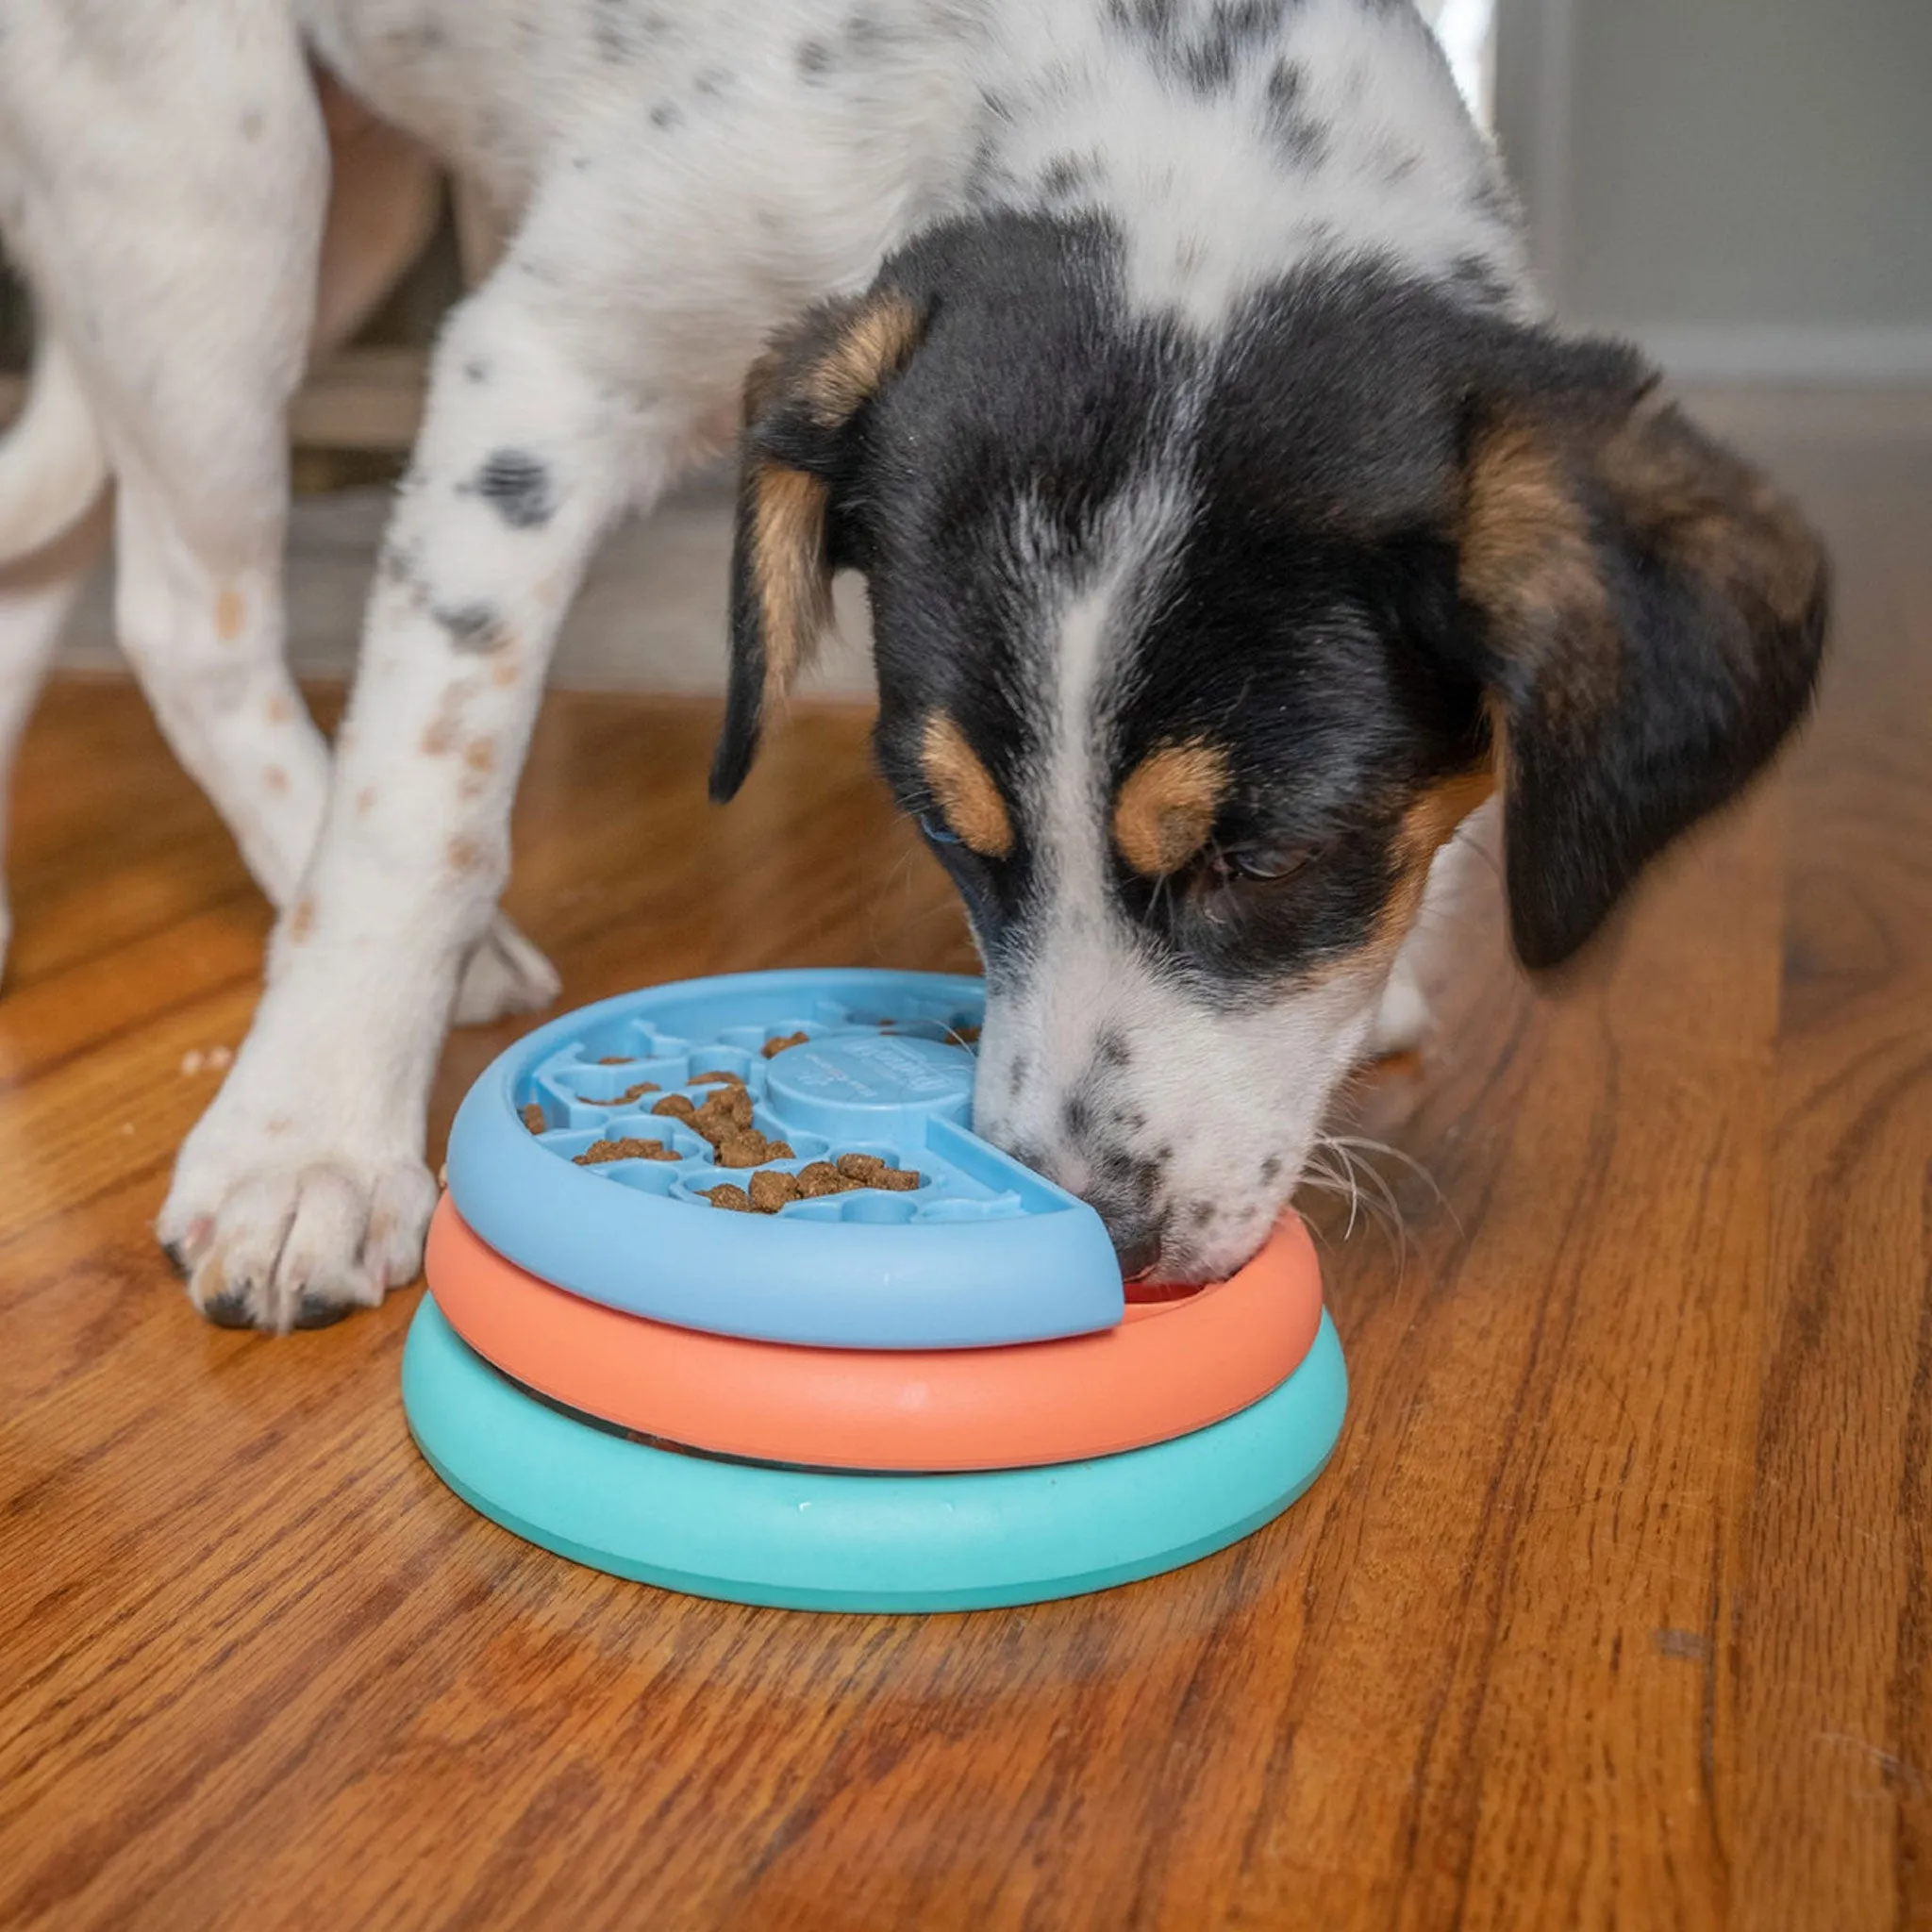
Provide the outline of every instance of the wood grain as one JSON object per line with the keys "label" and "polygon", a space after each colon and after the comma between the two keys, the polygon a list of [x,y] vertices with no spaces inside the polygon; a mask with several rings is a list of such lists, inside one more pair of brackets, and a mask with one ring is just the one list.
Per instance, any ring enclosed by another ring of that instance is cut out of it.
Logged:
{"label": "wood grain", "polygon": [[[1932,579],[1927,445],[1880,437],[1782,452],[1838,545],[1843,621],[1822,715],[1782,777],[1667,864],[1591,971],[1542,1000],[1508,971],[1493,902],[1479,908],[1430,1054],[1365,1081],[1356,1113],[1434,1178],[1386,1162],[1405,1242],[1317,1206],[1354,1401],[1336,1465],[1280,1525],[1179,1575],[1064,1606],[931,1621],[807,1617],[686,1602],[570,1569],[471,1516],[412,1454],[396,1400],[397,1356],[415,1293],[332,1331],[273,1342],[202,1326],[150,1243],[171,1149],[214,1086],[186,1057],[240,1041],[267,920],[219,830],[123,686],[64,683],[28,741],[15,841],[16,958],[0,1025],[0,1914],[8,1926],[1702,1926],[1854,1928],[1932,1924]],[[712,709],[698,703],[570,697],[550,704],[520,809],[512,909],[563,964],[573,1002],[660,977],[781,963],[969,964],[959,916],[866,769],[863,717],[805,711],[726,812],[702,802]],[[462,1035],[444,1059],[436,1131],[465,1085],[512,1029]]]}

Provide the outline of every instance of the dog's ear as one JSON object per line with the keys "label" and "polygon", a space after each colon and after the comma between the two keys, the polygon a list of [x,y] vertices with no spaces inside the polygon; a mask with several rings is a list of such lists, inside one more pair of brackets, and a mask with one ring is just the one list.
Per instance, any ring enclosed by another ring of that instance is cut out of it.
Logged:
{"label": "dog's ear", "polygon": [[753,364],[744,387],[740,483],[730,585],[730,663],[726,710],[711,773],[710,794],[721,803],[736,793],[751,766],[767,706],[783,696],[811,658],[831,619],[831,575],[842,562],[834,518],[841,491],[850,483],[866,411],[882,390],[909,362],[924,331],[923,315],[907,294],[881,285],[865,295],[830,301],[811,310]]}
{"label": "dog's ear", "polygon": [[1557,966],[1592,936],[1641,866],[1691,824],[1728,799],[1765,764],[1808,705],[1827,617],[1827,567],[1820,543],[1793,507],[1748,464],[1709,439],[1656,391],[1656,376],[1622,345],[1542,339],[1515,368],[1478,391],[1465,428],[1458,584],[1495,729],[1505,804],[1506,877],[1515,951],[1528,968]]}

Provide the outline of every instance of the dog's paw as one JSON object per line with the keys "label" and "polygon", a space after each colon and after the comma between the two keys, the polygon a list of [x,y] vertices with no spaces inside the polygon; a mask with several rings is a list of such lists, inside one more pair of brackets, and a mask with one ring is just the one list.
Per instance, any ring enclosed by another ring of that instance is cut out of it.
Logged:
{"label": "dog's paw", "polygon": [[539,1009],[552,1003],[560,990],[560,978],[547,958],[500,913],[469,958],[460,978],[453,1012],[453,1023],[459,1025],[484,1024],[510,1014]]}
{"label": "dog's paw", "polygon": [[389,1289],[408,1283],[416,1275],[437,1189],[422,1162],[406,1157],[383,1160],[306,1158],[280,1166],[266,1158],[272,1145],[257,1139],[239,1158],[222,1158],[219,1135],[203,1138],[221,1108],[220,1102],[185,1147],[157,1228],[164,1249],[188,1279],[190,1299],[207,1319],[225,1326],[250,1326],[275,1333],[328,1325],[358,1307],[378,1306]]}

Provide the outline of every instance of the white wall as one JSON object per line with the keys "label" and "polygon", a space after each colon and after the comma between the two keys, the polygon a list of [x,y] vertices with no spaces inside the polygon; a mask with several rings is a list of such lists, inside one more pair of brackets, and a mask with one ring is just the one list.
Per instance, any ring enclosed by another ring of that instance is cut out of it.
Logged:
{"label": "white wall", "polygon": [[1528,202],[1551,291],[1567,320],[1637,335],[1685,375],[1869,378],[1932,377],[1932,0],[1501,0],[1496,120]]}

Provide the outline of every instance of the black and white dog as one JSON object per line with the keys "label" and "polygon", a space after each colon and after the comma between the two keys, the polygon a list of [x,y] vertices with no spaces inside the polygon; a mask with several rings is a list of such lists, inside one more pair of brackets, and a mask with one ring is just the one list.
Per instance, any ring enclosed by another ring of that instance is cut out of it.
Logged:
{"label": "black and white dog", "polygon": [[[1097,1203],[1130,1271],[1206,1279],[1246,1257],[1291,1193],[1336,1082],[1370,1043],[1437,853],[1471,807],[1500,790],[1514,941],[1532,968],[1562,960],[1590,936],[1647,858],[1759,769],[1806,707],[1824,629],[1824,564],[1795,512],[1666,403],[1625,347],[1557,337],[1539,318],[1507,192],[1425,26],[1403,0],[0,0],[0,228],[36,292],[42,330],[31,404],[0,458],[0,556],[52,542],[113,477],[120,635],[175,745],[221,806],[281,915],[258,1017],[222,1093],[188,1141],[158,1225],[206,1314],[275,1330],[324,1321],[412,1275],[434,1191],[422,1158],[425,1096],[445,1023],[547,1000],[555,980],[525,941],[494,920],[512,791],[558,624],[598,536],[744,417],[729,702],[714,790],[728,797],[752,758],[761,716],[812,651],[837,568],[866,574],[875,626],[881,761],[964,894],[990,975],[977,1108],[990,1133]],[[283,669],[279,554],[287,499],[282,415],[317,325],[358,307],[330,281],[358,233],[408,230],[348,207],[358,168],[331,157],[316,71],[471,182],[502,222],[505,252],[440,341],[427,416],[374,587],[358,684],[331,761]],[[15,740],[70,588],[43,558],[0,585],[0,744]]]}

